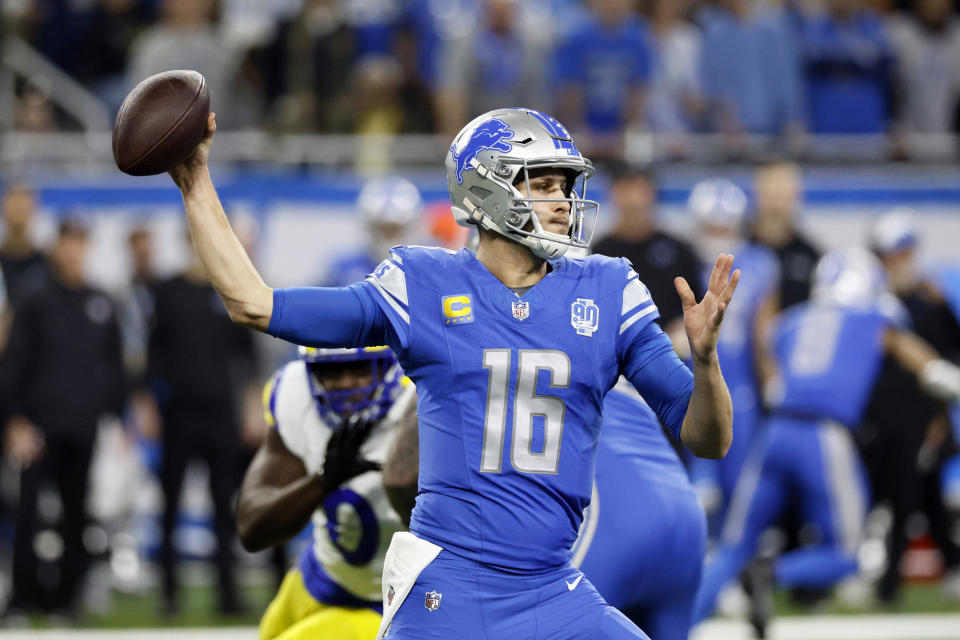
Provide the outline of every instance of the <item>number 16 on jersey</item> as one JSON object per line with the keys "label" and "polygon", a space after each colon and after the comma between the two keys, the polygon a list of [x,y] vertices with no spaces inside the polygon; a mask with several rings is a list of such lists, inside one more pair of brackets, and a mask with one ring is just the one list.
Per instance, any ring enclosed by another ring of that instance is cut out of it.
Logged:
{"label": "number 16 on jersey", "polygon": [[[510,464],[519,472],[537,474],[554,474],[558,473],[559,457],[566,407],[561,397],[537,394],[537,383],[541,371],[549,372],[549,389],[569,389],[571,378],[571,364],[569,356],[562,351],[521,349],[516,352],[516,364],[511,349],[486,349],[483,353],[483,366],[489,374],[484,424],[481,473],[501,473],[502,467],[510,393],[511,368],[516,365],[517,374],[513,391],[512,438],[510,445]],[[534,419],[537,415],[543,418],[543,448],[541,452],[533,452],[534,430]]]}

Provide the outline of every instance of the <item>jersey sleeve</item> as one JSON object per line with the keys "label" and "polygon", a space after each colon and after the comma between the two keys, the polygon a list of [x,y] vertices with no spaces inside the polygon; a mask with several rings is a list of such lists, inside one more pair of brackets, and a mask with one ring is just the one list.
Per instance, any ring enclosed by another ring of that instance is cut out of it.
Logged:
{"label": "jersey sleeve", "polygon": [[680,439],[680,432],[693,389],[693,374],[677,355],[669,338],[656,323],[647,323],[627,346],[620,360],[620,371],[633,385],[675,438]]}
{"label": "jersey sleeve", "polygon": [[627,270],[626,281],[622,291],[618,338],[618,352],[623,344],[627,344],[650,323],[660,317],[659,311],[654,302],[648,289],[640,280],[638,275],[626,259],[621,259],[621,263]]}
{"label": "jersey sleeve", "polygon": [[394,345],[390,321],[364,289],[365,283],[358,283],[345,288],[303,287],[273,290],[273,307],[267,333],[295,344],[314,347],[356,347],[377,346],[385,344]]}
{"label": "jersey sleeve", "polygon": [[[410,315],[406,273],[404,263],[405,247],[394,247],[387,258],[366,279],[361,285],[369,296],[377,305],[388,321],[396,345],[405,350],[409,344]],[[388,341],[391,346],[396,346]]]}

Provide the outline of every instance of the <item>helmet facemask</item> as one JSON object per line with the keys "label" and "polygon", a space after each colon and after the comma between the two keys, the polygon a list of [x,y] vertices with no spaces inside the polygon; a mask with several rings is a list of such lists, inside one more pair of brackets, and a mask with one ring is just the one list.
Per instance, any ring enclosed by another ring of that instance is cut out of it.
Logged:
{"label": "helmet facemask", "polygon": [[[302,349],[301,354],[306,364],[310,389],[319,415],[331,428],[375,422],[383,418],[395,402],[401,388],[402,371],[394,355],[387,349]],[[335,377],[345,367],[357,367],[370,372],[369,383],[341,389],[326,388],[323,380],[331,375]]]}

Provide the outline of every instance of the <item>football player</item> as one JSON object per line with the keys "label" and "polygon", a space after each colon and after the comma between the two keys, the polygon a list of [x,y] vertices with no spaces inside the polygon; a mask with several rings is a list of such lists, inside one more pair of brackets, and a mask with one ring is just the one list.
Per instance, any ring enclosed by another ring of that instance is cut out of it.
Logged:
{"label": "football player", "polygon": [[313,539],[304,551],[297,569],[289,571],[260,624],[261,640],[330,638],[366,640],[374,637],[380,622],[380,580],[385,552],[393,533],[405,528],[384,494],[379,469],[398,426],[405,421],[416,423],[414,385],[404,383],[399,365],[389,347],[358,349],[301,349],[301,359],[286,364],[266,384],[263,395],[265,416],[272,429],[247,470],[238,500],[237,525],[241,540],[249,551],[282,544],[300,532],[312,519]]}
{"label": "football player", "polygon": [[[885,351],[917,376],[921,386],[930,394],[945,400],[960,397],[960,369],[941,359],[933,349],[913,334],[897,327],[895,302],[886,294],[882,269],[875,257],[865,249],[855,248],[828,253],[817,266],[811,302],[795,305],[778,319],[771,346],[780,372],[779,389],[770,395],[773,400],[772,415],[759,438],[759,455],[748,460],[737,484],[722,532],[721,544],[706,568],[696,606],[695,621],[710,615],[720,589],[738,575],[755,553],[761,534],[775,523],[792,500],[807,523],[817,532],[817,543],[782,554],[773,567],[773,579],[784,587],[826,588],[857,570],[857,551],[868,504],[865,473],[850,433],[858,424]],[[751,621],[763,638],[766,621],[758,616]]]}
{"label": "football player", "polygon": [[716,536],[762,414],[761,388],[775,373],[775,367],[762,341],[778,310],[779,265],[776,255],[761,245],[744,241],[744,227],[748,201],[745,193],[733,182],[723,178],[705,180],[695,185],[687,202],[696,224],[696,243],[703,257],[728,252],[734,253],[742,271],[749,275],[739,283],[737,300],[728,308],[717,346],[718,355],[734,406],[733,437],[730,449],[724,459],[716,461],[699,459],[691,463],[691,474],[710,516],[712,538]]}
{"label": "football player", "polygon": [[419,247],[397,247],[366,281],[344,288],[270,289],[243,253],[229,227],[206,166],[216,122],[211,114],[206,139],[186,161],[170,171],[184,199],[189,227],[213,281],[234,321],[295,343],[327,347],[389,344],[417,388],[421,461],[419,487],[409,532],[396,533],[385,560],[383,582],[384,617],[379,633],[392,639],[457,637],[644,638],[643,632],[603,599],[568,559],[590,493],[603,398],[622,373],[640,392],[666,426],[696,455],[722,458],[731,440],[732,407],[716,356],[717,335],[740,274],[732,269],[733,255],[718,256],[706,295],[698,304],[686,281],[677,279],[692,356],[693,372],[681,363],[657,323],[657,307],[627,261],[596,256],[580,261],[562,257],[568,246],[586,246],[597,205],[582,196],[593,165],[580,154],[566,129],[552,117],[532,109],[495,109],[471,122],[456,136],[445,161],[454,214],[462,224],[479,226],[481,237],[477,254]]}
{"label": "football player", "polygon": [[356,210],[363,219],[367,235],[367,246],[361,250],[339,257],[331,266],[323,282],[328,286],[345,286],[357,282],[373,271],[392,246],[409,242],[413,226],[423,210],[423,203],[418,189],[410,181],[398,176],[386,176],[372,179],[364,183],[356,202]]}

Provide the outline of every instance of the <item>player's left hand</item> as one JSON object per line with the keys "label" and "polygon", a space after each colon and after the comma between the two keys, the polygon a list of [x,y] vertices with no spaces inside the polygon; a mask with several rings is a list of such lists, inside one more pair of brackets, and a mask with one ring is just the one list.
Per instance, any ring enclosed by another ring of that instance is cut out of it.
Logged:
{"label": "player's left hand", "polygon": [[709,279],[707,292],[698,304],[692,290],[684,278],[678,276],[675,280],[675,286],[682,302],[685,330],[689,341],[693,359],[702,362],[711,362],[716,356],[716,347],[723,317],[739,281],[741,274],[739,268],[731,273],[734,258],[733,254],[721,254],[717,258]]}

